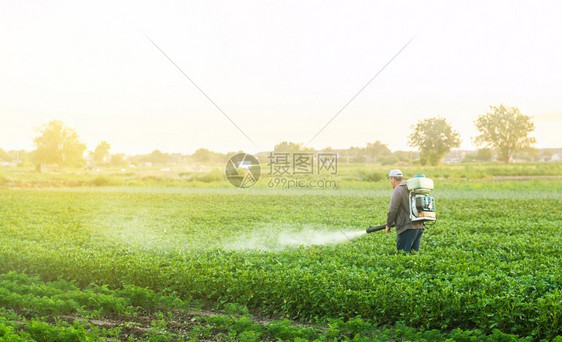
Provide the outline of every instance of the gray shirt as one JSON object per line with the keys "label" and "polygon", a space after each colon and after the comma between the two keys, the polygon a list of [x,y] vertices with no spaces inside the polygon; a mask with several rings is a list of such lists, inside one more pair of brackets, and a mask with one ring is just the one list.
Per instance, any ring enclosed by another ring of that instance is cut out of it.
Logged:
{"label": "gray shirt", "polygon": [[407,181],[402,181],[394,190],[391,199],[388,212],[386,225],[389,226],[395,225],[397,234],[400,234],[408,229],[424,229],[424,224],[420,222],[412,222],[410,218],[409,203],[409,191],[407,188]]}

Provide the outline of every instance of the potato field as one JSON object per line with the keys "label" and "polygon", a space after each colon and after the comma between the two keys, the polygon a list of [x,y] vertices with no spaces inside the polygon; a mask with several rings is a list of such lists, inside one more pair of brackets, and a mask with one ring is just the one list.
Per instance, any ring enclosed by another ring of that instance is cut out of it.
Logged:
{"label": "potato field", "polygon": [[435,179],[438,223],[425,229],[419,253],[407,254],[396,250],[396,232],[361,234],[370,225],[383,224],[392,190],[386,181],[362,181],[335,189],[236,189],[220,182],[211,186],[151,186],[6,187],[0,190],[0,340],[82,341],[87,340],[211,341],[309,341],[401,341],[410,340],[509,341],[562,340],[562,180],[556,177],[538,178],[528,177],[515,180]]}

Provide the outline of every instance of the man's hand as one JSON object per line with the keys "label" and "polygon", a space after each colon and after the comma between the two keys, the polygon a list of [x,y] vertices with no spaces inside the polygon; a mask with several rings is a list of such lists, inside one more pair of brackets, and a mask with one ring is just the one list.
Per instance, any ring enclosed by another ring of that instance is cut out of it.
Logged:
{"label": "man's hand", "polygon": [[390,233],[390,229],[392,229],[388,226],[386,226],[385,231],[386,233]]}

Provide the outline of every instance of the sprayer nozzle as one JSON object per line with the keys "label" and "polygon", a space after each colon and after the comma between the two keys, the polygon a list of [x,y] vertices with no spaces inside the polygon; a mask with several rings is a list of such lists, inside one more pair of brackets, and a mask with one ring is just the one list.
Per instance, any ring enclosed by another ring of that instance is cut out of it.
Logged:
{"label": "sprayer nozzle", "polygon": [[367,234],[368,233],[372,233],[380,230],[384,230],[386,227],[385,225],[382,225],[378,226],[372,226],[366,229]]}

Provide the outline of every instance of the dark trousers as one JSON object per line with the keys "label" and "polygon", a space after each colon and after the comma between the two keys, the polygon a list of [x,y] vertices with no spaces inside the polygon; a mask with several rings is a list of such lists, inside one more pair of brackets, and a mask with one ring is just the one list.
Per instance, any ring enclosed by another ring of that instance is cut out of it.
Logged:
{"label": "dark trousers", "polygon": [[420,242],[424,231],[423,229],[407,229],[407,230],[398,235],[397,236],[397,249],[409,252],[413,249],[413,250],[418,251],[420,246]]}

